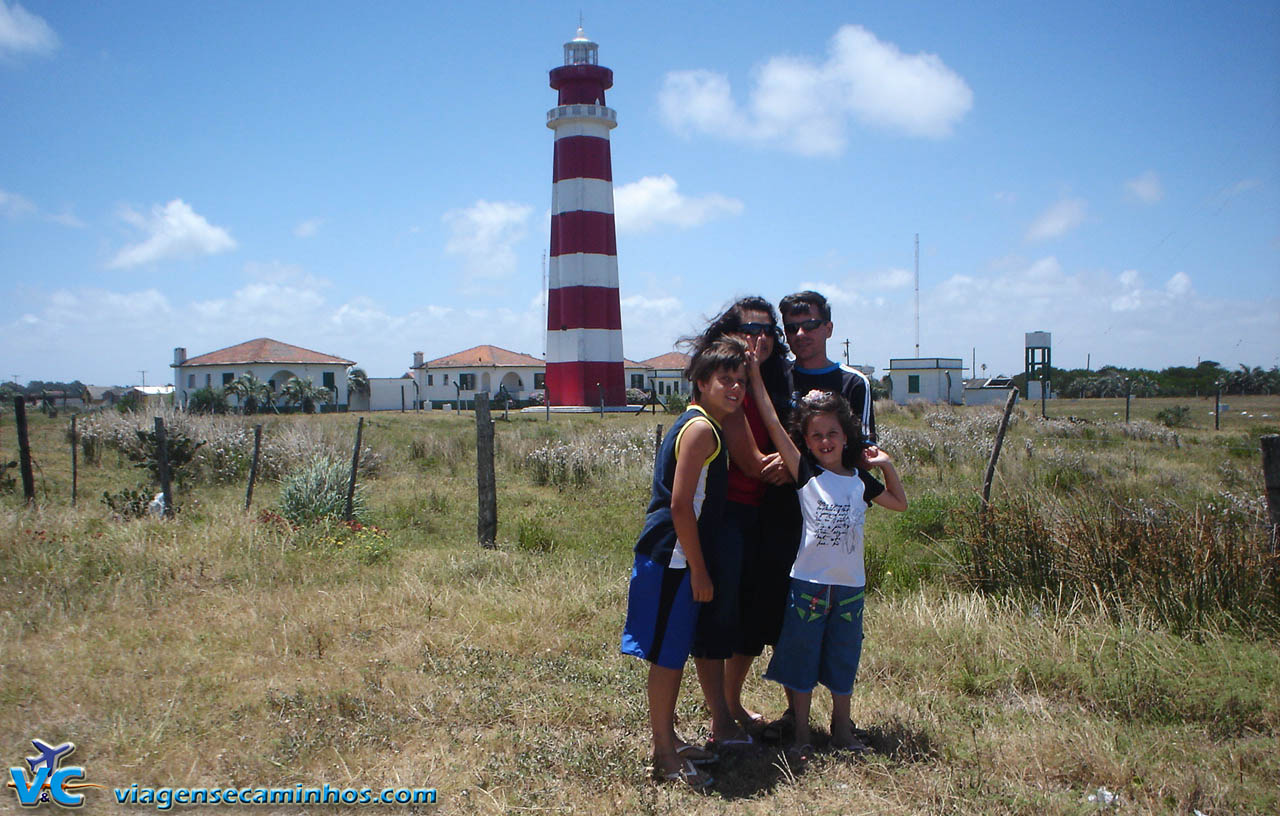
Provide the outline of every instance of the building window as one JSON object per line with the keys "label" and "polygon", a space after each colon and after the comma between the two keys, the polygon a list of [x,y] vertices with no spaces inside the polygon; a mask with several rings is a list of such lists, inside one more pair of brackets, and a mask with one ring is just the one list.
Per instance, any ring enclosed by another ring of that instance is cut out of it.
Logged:
{"label": "building window", "polygon": [[228,385],[232,382],[234,378],[234,373],[224,372],[222,375],[222,384],[224,387]]}
{"label": "building window", "polygon": [[443,384],[448,386],[449,382],[449,375],[444,373],[443,378]]}
{"label": "building window", "polygon": [[426,377],[426,382],[427,386],[433,386],[433,375],[429,374]]}
{"label": "building window", "polygon": [[462,390],[475,390],[475,386],[476,378],[474,373],[464,373],[458,375],[459,388]]}
{"label": "building window", "polygon": [[920,375],[908,375],[908,393],[915,394],[920,393]]}
{"label": "building window", "polygon": [[644,374],[632,374],[630,388],[642,390],[644,389]]}
{"label": "building window", "polygon": [[194,388],[195,377],[194,374],[188,374],[188,388]]}
{"label": "building window", "polygon": [[335,375],[333,371],[322,373],[322,386],[330,390],[331,392],[336,393]]}
{"label": "building window", "polygon": [[212,380],[211,379],[211,374],[207,373],[206,375],[205,386],[206,388],[211,387]]}
{"label": "building window", "polygon": [[534,372],[534,389],[545,389],[545,373],[539,372]]}

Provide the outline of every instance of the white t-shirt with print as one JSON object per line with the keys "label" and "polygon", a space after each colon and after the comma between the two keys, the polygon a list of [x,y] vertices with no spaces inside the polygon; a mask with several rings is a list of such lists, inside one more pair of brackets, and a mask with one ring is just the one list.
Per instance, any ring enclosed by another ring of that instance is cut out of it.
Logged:
{"label": "white t-shirt with print", "polygon": [[854,587],[865,586],[863,529],[866,509],[873,499],[886,488],[865,470],[857,469],[854,476],[843,476],[826,470],[802,457],[798,471],[797,490],[803,517],[803,534],[801,544],[791,571],[791,577],[817,583]]}

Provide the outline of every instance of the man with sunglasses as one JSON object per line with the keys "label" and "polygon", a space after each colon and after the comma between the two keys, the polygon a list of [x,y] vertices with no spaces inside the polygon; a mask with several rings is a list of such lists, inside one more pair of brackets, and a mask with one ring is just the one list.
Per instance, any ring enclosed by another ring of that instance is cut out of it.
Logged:
{"label": "man with sunglasses", "polygon": [[812,390],[816,390],[840,394],[848,401],[856,417],[860,418],[865,436],[872,442],[876,438],[872,391],[868,378],[856,369],[833,362],[827,356],[827,343],[833,332],[829,302],[823,295],[813,291],[803,291],[783,297],[779,305],[786,341],[795,357],[790,373],[793,402]]}

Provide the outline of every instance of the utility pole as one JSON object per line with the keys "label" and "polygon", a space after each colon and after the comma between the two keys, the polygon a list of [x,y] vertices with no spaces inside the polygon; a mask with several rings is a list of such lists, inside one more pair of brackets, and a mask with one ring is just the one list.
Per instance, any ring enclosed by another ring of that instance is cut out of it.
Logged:
{"label": "utility pole", "polygon": [[843,343],[844,347],[844,356],[846,365],[851,365],[850,356],[850,340],[846,338]]}
{"label": "utility pole", "polygon": [[141,378],[141,387],[145,387],[146,383],[145,382],[145,378],[146,370],[139,370]]}

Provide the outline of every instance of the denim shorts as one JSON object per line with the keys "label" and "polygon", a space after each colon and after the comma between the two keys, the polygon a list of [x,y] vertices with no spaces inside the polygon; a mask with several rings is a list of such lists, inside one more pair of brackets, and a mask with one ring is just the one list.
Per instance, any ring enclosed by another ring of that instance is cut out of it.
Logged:
{"label": "denim shorts", "polygon": [[865,588],[820,584],[793,578],[780,636],[764,677],[800,693],[810,693],[819,682],[837,695],[850,695],[856,676],[862,648]]}

